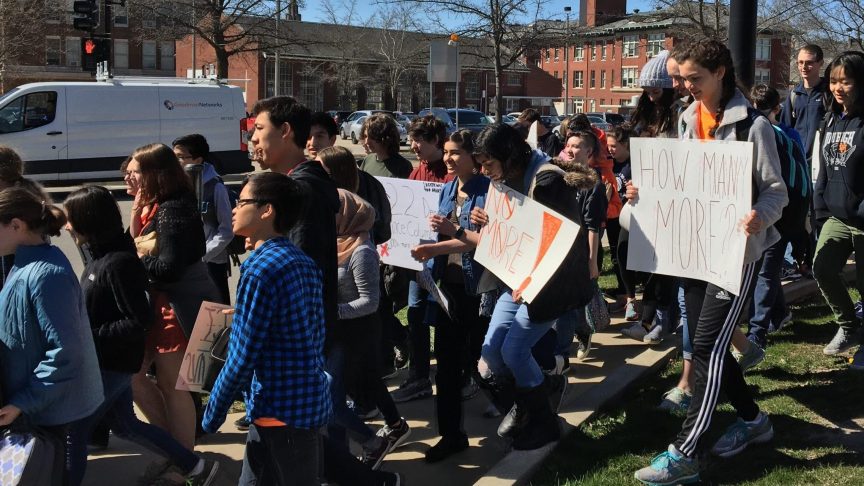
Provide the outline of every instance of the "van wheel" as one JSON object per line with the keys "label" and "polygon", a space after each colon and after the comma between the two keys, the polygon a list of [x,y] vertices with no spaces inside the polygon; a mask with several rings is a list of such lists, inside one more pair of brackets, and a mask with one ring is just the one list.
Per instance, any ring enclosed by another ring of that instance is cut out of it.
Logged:
{"label": "van wheel", "polygon": [[351,134],[351,139],[353,143],[354,144],[358,144],[358,140],[355,133],[353,131]]}

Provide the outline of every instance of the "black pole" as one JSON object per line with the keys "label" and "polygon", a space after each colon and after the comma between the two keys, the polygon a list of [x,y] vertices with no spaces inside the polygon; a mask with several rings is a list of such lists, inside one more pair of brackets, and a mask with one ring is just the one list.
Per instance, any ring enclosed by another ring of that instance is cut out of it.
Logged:
{"label": "black pole", "polygon": [[738,81],[749,89],[754,84],[754,71],[757,16],[757,2],[750,0],[731,0],[729,22],[729,44]]}

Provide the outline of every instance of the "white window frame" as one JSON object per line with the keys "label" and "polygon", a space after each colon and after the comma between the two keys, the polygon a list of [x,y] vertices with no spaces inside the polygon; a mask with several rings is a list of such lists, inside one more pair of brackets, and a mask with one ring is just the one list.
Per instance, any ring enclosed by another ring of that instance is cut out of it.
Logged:
{"label": "white window frame", "polygon": [[560,58],[560,49],[556,47],[555,49],[554,47],[554,62],[559,62]]}
{"label": "white window frame", "polygon": [[621,71],[621,87],[626,88],[635,87],[638,79],[638,68],[634,67],[624,67]]}
{"label": "white window frame", "polygon": [[758,37],[756,41],[755,52],[755,60],[760,61],[771,61],[771,38],[767,37]]}
{"label": "white window frame", "polygon": [[580,70],[575,70],[574,72],[573,83],[573,88],[583,88],[584,86],[584,72]]}
{"label": "white window frame", "polygon": [[648,58],[652,58],[658,54],[663,50],[666,35],[663,33],[652,33],[647,35],[647,43],[646,54]]}
{"label": "white window frame", "polygon": [[[116,27],[129,27],[129,17],[128,6],[125,5],[113,4],[112,7],[113,25]],[[118,21],[118,19],[123,19],[122,21]]]}
{"label": "white window frame", "polygon": [[638,56],[639,35],[623,35],[622,47],[623,46],[622,58],[634,58]]}
{"label": "white window frame", "polygon": [[577,112],[583,112],[584,110],[584,99],[580,97],[576,97],[575,99],[574,97],[574,111]]}
{"label": "white window frame", "polygon": [[606,60],[607,56],[607,42],[605,41],[601,41],[601,60]]}
{"label": "white window frame", "polygon": [[[129,43],[128,39],[114,39],[112,48],[113,62],[113,68],[118,69],[129,69]],[[120,54],[122,54],[123,62],[119,62],[121,58]],[[122,49],[118,47],[123,45]]]}
{"label": "white window frame", "polygon": [[[64,45],[60,36],[45,36],[45,66],[63,66],[63,55]],[[49,53],[52,52],[51,45],[52,42],[56,43],[54,46],[55,48],[57,63],[49,63]]]}
{"label": "white window frame", "polygon": [[606,86],[607,77],[606,74],[606,70],[601,70],[600,73],[600,88],[605,90]]}
{"label": "white window frame", "polygon": [[754,85],[761,84],[771,85],[771,70],[768,68],[761,68],[757,67],[754,71]]}
{"label": "white window frame", "polygon": [[[142,41],[141,48],[142,58],[142,69],[156,69],[158,60],[158,45],[156,41]],[[152,54],[148,54],[147,51],[149,46],[152,46]],[[147,62],[152,57],[152,66]]]}
{"label": "white window frame", "polygon": [[65,37],[64,43],[65,47],[65,65],[68,67],[81,67],[82,60],[81,57],[81,37]]}
{"label": "white window frame", "polygon": [[580,61],[584,60],[584,46],[574,46],[574,51],[573,56],[575,61]]}

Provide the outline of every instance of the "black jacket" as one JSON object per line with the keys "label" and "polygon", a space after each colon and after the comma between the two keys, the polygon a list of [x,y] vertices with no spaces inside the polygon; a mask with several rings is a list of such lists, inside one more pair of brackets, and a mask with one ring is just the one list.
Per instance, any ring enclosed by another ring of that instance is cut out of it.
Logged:
{"label": "black jacket", "polygon": [[557,157],[563,148],[563,144],[560,138],[555,133],[550,130],[545,134],[539,137],[538,138],[538,146],[537,148],[551,157]]}
{"label": "black jacket", "polygon": [[154,314],[146,294],[148,283],[147,274],[141,261],[137,256],[134,244],[130,236],[125,233],[99,246],[90,245],[85,252],[87,260],[81,279],[81,286],[86,305],[100,367],[106,370],[136,374],[141,368],[147,331],[154,321]]}
{"label": "black jacket", "polygon": [[375,221],[372,228],[373,242],[377,245],[387,242],[391,237],[391,222],[392,216],[390,202],[387,196],[385,188],[377,178],[362,170],[357,172],[359,177],[358,195],[372,205],[376,212]]}
{"label": "black jacket", "polygon": [[143,229],[142,234],[157,231],[157,242],[158,256],[144,256],[142,260],[151,280],[157,283],[171,283],[179,280],[190,265],[200,261],[205,253],[205,237],[197,200],[194,193],[188,193],[160,202],[153,222]]}
{"label": "black jacket", "polygon": [[329,328],[338,321],[337,306],[338,291],[337,282],[337,259],[335,218],[340,206],[338,194],[335,184],[319,162],[307,161],[298,165],[289,175],[298,182],[303,192],[303,211],[299,220],[289,233],[290,240],[318,264],[323,274],[324,287],[323,297],[325,309],[325,325]]}
{"label": "black jacket", "polygon": [[814,193],[814,208],[818,219],[823,221],[832,216],[847,224],[864,230],[864,119],[857,117],[842,119],[838,115],[829,114],[824,132],[820,134],[820,147],[814,148],[820,150],[820,169]]}

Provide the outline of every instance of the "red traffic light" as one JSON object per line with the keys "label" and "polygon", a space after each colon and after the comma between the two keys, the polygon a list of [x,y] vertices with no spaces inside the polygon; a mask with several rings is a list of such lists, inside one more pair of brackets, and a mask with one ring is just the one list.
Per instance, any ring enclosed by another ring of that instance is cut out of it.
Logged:
{"label": "red traffic light", "polygon": [[96,45],[94,41],[90,39],[87,39],[84,44],[84,49],[86,54],[93,54],[96,48]]}

